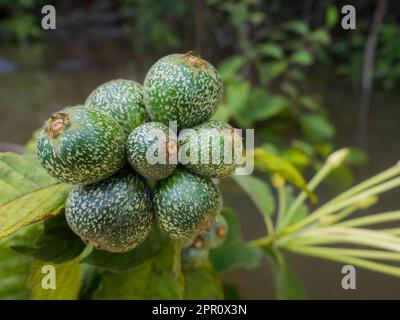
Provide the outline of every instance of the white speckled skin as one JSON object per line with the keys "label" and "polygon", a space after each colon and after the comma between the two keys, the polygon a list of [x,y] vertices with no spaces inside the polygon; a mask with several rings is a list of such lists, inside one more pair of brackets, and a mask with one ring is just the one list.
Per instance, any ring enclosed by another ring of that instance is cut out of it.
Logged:
{"label": "white speckled skin", "polygon": [[[217,120],[210,120],[192,128],[186,135],[182,131],[179,137],[180,151],[180,159],[187,169],[205,177],[213,178],[215,177],[222,178],[231,174],[237,168],[237,160],[242,158],[243,146],[242,139],[234,132],[234,128],[225,122]],[[204,155],[208,155],[207,159]],[[202,160],[210,160],[208,161],[200,161]]]}
{"label": "white speckled skin", "polygon": [[98,110],[86,107],[78,106],[64,109],[52,116],[62,114],[67,116],[69,124],[64,129],[55,136],[49,136],[48,128],[53,120],[52,118],[46,121],[37,139],[37,154],[41,164],[50,174],[59,180],[71,184],[90,184],[101,180],[110,176],[121,168],[125,162],[125,141],[126,137],[121,127],[111,118],[106,114]]}
{"label": "white speckled skin", "polygon": [[144,83],[144,99],[146,107],[150,116],[153,121],[161,122],[168,125],[168,122],[176,120],[179,128],[188,128],[207,120],[215,113],[223,95],[223,87],[221,79],[216,69],[206,61],[190,54],[172,54],[162,58],[153,65],[146,75]]}
{"label": "white speckled skin", "polygon": [[94,244],[96,248],[113,252],[122,252],[130,250],[134,248],[148,236],[153,218],[153,214],[151,208],[151,202],[148,189],[141,177],[131,170],[124,169],[113,176],[98,183],[86,186],[78,186],[74,188],[68,198],[66,206],[66,219],[72,230],[82,238],[85,242]]}
{"label": "white speckled skin", "polygon": [[110,81],[99,86],[90,94],[85,103],[85,105],[101,110],[105,112],[120,124],[126,134],[129,135],[133,129],[148,121],[148,115],[143,100],[142,85],[132,80],[119,79]]}
{"label": "white speckled skin", "polygon": [[213,222],[217,214],[221,211],[223,202],[221,194],[217,187],[208,179],[189,172],[187,170],[178,167],[173,174],[164,180],[161,180],[154,191],[153,204],[155,214],[161,228],[170,238],[174,239],[187,240],[198,234],[205,232]]}
{"label": "white speckled skin", "polygon": [[[169,134],[169,129],[165,124],[154,122],[148,122],[134,129],[128,138],[127,145],[127,157],[130,164],[135,170],[143,176],[149,179],[156,180],[166,179],[175,169],[177,165],[177,142],[176,135]],[[156,152],[157,156],[166,161],[163,163],[152,163],[148,161],[148,156],[153,154]]]}

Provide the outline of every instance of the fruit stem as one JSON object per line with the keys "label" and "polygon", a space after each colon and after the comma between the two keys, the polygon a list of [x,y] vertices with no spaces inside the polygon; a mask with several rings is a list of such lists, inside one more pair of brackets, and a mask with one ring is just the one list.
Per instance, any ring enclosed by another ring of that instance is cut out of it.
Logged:
{"label": "fruit stem", "polygon": [[[341,165],[348,155],[349,151],[348,149],[341,149],[331,154],[327,159],[325,163],[318,171],[315,175],[307,185],[307,189],[312,192],[325,178],[331,171]],[[304,202],[308,194],[304,191],[300,193],[287,210],[287,211],[278,228],[278,232],[281,232],[286,226],[290,224],[292,219],[295,215],[297,210]]]}
{"label": "fruit stem", "polygon": [[173,273],[176,278],[179,278],[181,273],[181,251],[183,243],[179,240],[176,240],[174,243],[174,257],[172,269]]}
{"label": "fruit stem", "polygon": [[272,237],[268,236],[264,236],[266,237],[263,237],[253,240],[249,242],[249,245],[255,247],[265,247],[271,244],[272,242]]}

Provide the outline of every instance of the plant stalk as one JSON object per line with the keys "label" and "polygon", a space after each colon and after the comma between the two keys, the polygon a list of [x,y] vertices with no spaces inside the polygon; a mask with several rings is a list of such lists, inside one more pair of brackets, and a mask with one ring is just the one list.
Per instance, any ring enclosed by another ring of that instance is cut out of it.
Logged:
{"label": "plant stalk", "polygon": [[340,202],[329,202],[318,209],[304,219],[293,225],[288,227],[285,231],[285,233],[291,233],[306,226],[307,225],[321,218],[322,217],[337,211],[355,203],[363,200],[366,198],[380,194],[396,187],[400,186],[400,177],[398,177],[393,179],[372,188],[360,193],[355,195]]}

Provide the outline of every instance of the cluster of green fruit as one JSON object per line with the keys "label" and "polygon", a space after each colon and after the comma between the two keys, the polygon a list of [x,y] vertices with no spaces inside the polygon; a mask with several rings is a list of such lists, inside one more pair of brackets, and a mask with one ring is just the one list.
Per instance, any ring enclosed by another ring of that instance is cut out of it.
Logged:
{"label": "cluster of green fruit", "polygon": [[[184,155],[205,154],[213,155],[213,151],[226,149],[226,140],[237,140],[231,145],[235,154],[242,153],[242,143],[231,126],[221,121],[209,120],[217,109],[223,95],[223,85],[216,69],[206,61],[189,53],[168,55],[155,63],[147,73],[143,86],[133,81],[120,79],[108,82],[95,89],[87,99],[84,106],[69,107],[53,114],[44,124],[37,141],[37,153],[42,166],[53,176],[63,182],[76,185],[67,199],[65,215],[70,228],[86,242],[93,244],[96,248],[114,252],[121,252],[133,249],[148,236],[154,219],[170,238],[183,241],[195,248],[211,248],[221,244],[227,233],[227,225],[220,213],[222,206],[222,196],[211,178],[228,176],[236,169],[237,161],[226,162],[223,156],[208,163],[187,161],[183,164],[176,161],[179,151],[184,149]],[[152,163],[149,159],[148,154],[162,156],[166,161]],[[178,132],[186,128],[192,128],[188,134],[176,138]],[[175,133],[171,135],[170,121],[176,121]]]}

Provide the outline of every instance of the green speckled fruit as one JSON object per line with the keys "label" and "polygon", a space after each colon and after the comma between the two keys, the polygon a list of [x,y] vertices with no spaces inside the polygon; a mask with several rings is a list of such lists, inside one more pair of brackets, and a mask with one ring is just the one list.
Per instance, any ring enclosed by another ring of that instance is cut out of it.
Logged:
{"label": "green speckled fruit", "polygon": [[177,165],[177,139],[173,132],[169,133],[169,129],[165,124],[154,122],[148,122],[134,129],[132,133],[129,135],[126,147],[128,160],[132,167],[143,176],[149,179],[160,180],[169,176],[175,169]]}
{"label": "green speckled fruit", "polygon": [[145,183],[140,176],[130,170],[124,169],[113,176],[98,183],[86,186],[76,186],[71,193],[68,198],[66,206],[66,219],[71,229],[83,239],[87,243],[92,243],[98,249],[114,252],[122,252],[130,250],[134,248],[147,237],[150,231],[153,217],[149,192]]}
{"label": "green speckled fruit", "polygon": [[196,237],[192,244],[192,247],[200,249],[203,248],[211,249],[216,248],[222,245],[227,237],[228,231],[228,226],[227,222],[223,216],[219,214],[216,218],[212,225],[210,226],[209,230],[205,233]]}
{"label": "green speckled fruit", "polygon": [[47,170],[49,174],[61,181],[72,184],[88,184],[96,182],[110,176],[121,168],[125,162],[125,141],[126,137],[121,127],[110,117],[101,111],[86,107],[76,106],[78,107],[68,107],[54,114],[45,123],[41,130],[37,139],[37,152],[41,165]]}
{"label": "green speckled fruit", "polygon": [[133,129],[148,121],[147,113],[143,102],[142,85],[134,81],[122,79],[110,81],[99,86],[90,94],[85,103],[85,105],[104,111],[120,124],[128,136]]}
{"label": "green speckled fruit", "polygon": [[178,128],[188,128],[207,120],[215,113],[223,95],[223,87],[221,79],[216,69],[208,62],[189,53],[187,54],[173,54],[163,57],[153,65],[146,75],[144,83],[144,98],[145,104],[150,116],[153,121],[161,122],[168,125],[169,121],[177,121]]}
{"label": "green speckled fruit", "polygon": [[217,187],[208,179],[189,172],[181,168],[177,168],[173,174],[166,179],[159,182],[154,191],[153,205],[156,216],[162,230],[172,239],[187,240],[195,235],[203,233],[210,227],[216,216],[221,211],[222,205],[222,197]]}
{"label": "green speckled fruit", "polygon": [[243,146],[242,139],[235,129],[223,121],[211,120],[190,129],[181,131],[179,138],[180,149],[179,154],[179,160],[189,170],[201,175],[208,177],[225,177],[231,174],[237,167],[243,151]]}

